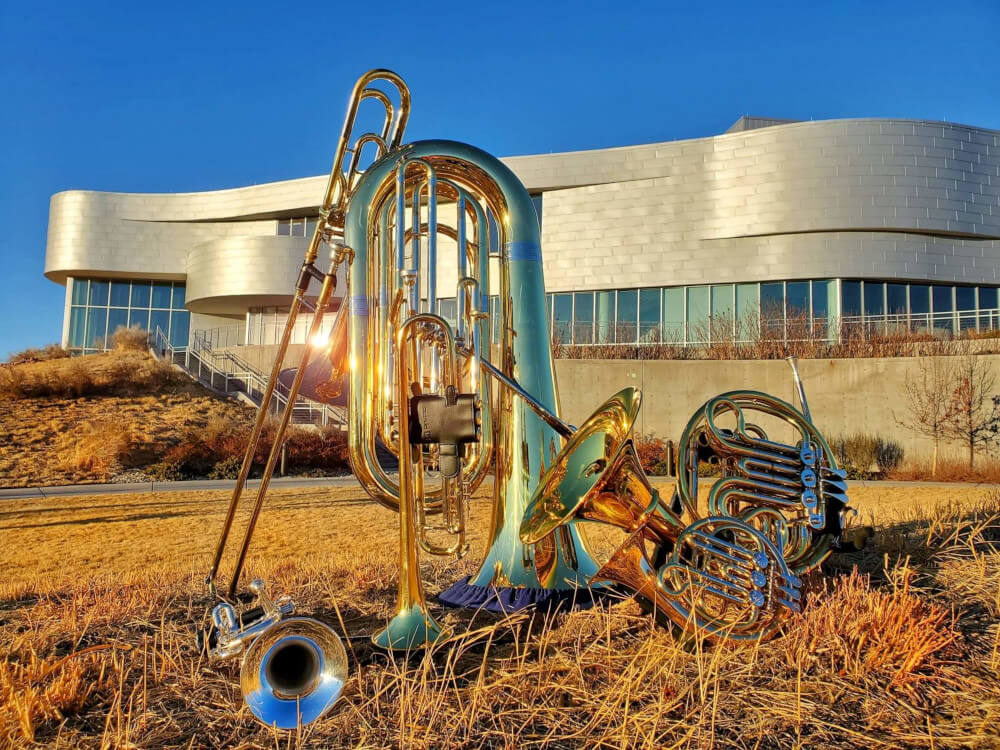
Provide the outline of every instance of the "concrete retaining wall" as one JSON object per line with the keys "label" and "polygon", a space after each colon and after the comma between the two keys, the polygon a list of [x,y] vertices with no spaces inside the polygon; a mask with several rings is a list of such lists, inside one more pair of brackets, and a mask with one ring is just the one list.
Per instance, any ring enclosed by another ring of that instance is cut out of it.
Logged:
{"label": "concrete retaining wall", "polygon": [[[578,425],[605,399],[625,386],[638,386],[644,394],[636,432],[677,440],[693,412],[710,398],[722,392],[742,388],[764,391],[797,405],[790,367],[783,361],[680,361],[556,360],[556,369],[563,418]],[[904,386],[907,373],[918,373],[919,358],[860,359],[800,360],[799,365],[814,423],[827,436],[860,432],[891,437],[901,442],[908,456],[930,455],[932,442],[901,427],[896,421],[907,416],[907,402]],[[1000,355],[979,355],[988,361],[1000,385]],[[942,452],[959,454],[959,448],[942,446]]]}

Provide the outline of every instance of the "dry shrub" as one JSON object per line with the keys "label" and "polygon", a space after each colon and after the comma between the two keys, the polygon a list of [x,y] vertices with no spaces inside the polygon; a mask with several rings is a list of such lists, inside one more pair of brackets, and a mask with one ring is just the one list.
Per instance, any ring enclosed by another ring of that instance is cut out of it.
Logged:
{"label": "dry shrub", "polygon": [[668,441],[651,435],[644,435],[635,438],[634,443],[639,460],[644,472],[648,475],[657,476],[667,476],[672,471],[668,461]]}
{"label": "dry shrub", "polygon": [[911,458],[904,461],[887,475],[889,479],[901,481],[932,481],[953,482],[1000,483],[1000,459],[992,456],[978,456],[975,466],[970,469],[967,458],[949,456],[938,458],[937,473],[932,475],[932,467],[930,458],[919,457]]}
{"label": "dry shrub", "polygon": [[119,351],[138,351],[143,352],[147,351],[149,335],[144,329],[137,325],[132,327],[119,326],[113,333],[111,337],[111,344],[113,349]]}
{"label": "dry shrub", "polygon": [[804,314],[790,315],[782,322],[780,317],[760,321],[757,310],[751,310],[741,317],[725,314],[714,316],[688,330],[689,342],[685,344],[682,333],[657,327],[643,332],[641,343],[633,343],[636,335],[635,325],[619,325],[607,332],[608,343],[573,345],[557,332],[553,333],[552,349],[554,358],[584,359],[669,360],[712,359],[781,359],[791,355],[803,358],[905,357],[1000,352],[1000,329],[983,332],[963,331],[959,336],[941,338],[923,331],[912,331],[901,325],[845,323],[830,323],[836,327],[829,331],[826,322],[812,321]]}
{"label": "dry shrub", "polygon": [[76,398],[106,395],[135,395],[172,389],[189,384],[191,380],[167,363],[162,362],[147,354],[125,349],[104,354],[89,355],[56,362],[45,362],[0,368],[0,392],[11,398]]}
{"label": "dry shrub", "polygon": [[64,468],[69,470],[105,476],[121,469],[135,442],[131,426],[116,420],[103,420],[95,422],[88,422],[72,427],[77,436],[74,447],[64,462]]}
{"label": "dry shrub", "polygon": [[22,368],[11,366],[0,366],[0,400],[15,400],[24,397],[25,393],[25,375]]}
{"label": "dry shrub", "polygon": [[[189,428],[177,443],[166,450],[163,455],[164,471],[170,474],[171,478],[209,476],[228,478],[233,472],[233,467],[239,468],[248,443],[252,427],[252,419],[248,415],[242,418],[223,416],[212,417],[206,425]],[[326,472],[343,473],[349,469],[346,434],[333,427],[317,429],[292,425],[286,430],[287,469],[298,472],[313,470]],[[254,469],[263,469],[276,436],[277,426],[276,420],[269,420],[265,425],[254,456]]]}
{"label": "dry shrub", "polygon": [[911,591],[912,570],[898,568],[891,589],[874,589],[869,578],[855,570],[850,575],[836,579],[819,593],[812,594],[806,610],[790,633],[784,644],[795,657],[796,664],[817,664],[821,662],[837,666],[848,678],[863,682],[876,682],[887,676],[890,686],[900,686],[920,679],[920,673],[933,669],[939,663],[943,651],[957,642],[958,636],[953,616],[945,608],[920,598]]}
{"label": "dry shrub", "polygon": [[69,351],[56,344],[51,344],[41,348],[30,348],[18,353],[11,354],[8,358],[7,362],[12,365],[23,364],[68,358],[70,355]]}

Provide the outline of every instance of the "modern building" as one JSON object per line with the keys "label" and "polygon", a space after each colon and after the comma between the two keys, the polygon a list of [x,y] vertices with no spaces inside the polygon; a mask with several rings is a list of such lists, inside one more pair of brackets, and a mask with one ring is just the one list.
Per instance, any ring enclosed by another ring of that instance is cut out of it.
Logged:
{"label": "modern building", "polygon": [[[545,277],[554,332],[567,343],[582,344],[613,340],[694,342],[759,325],[781,332],[793,319],[830,332],[843,320],[888,321],[944,331],[998,326],[1000,271],[1000,131],[929,121],[870,119],[794,122],[742,117],[725,134],[691,140],[504,159],[536,198],[542,229]],[[63,344],[76,351],[93,351],[120,325],[141,325],[182,347],[196,331],[207,331],[220,344],[272,343],[278,335],[327,178],[323,176],[218,191],[171,194],[128,194],[75,190],[55,194],[51,200],[45,275],[66,287]]]}

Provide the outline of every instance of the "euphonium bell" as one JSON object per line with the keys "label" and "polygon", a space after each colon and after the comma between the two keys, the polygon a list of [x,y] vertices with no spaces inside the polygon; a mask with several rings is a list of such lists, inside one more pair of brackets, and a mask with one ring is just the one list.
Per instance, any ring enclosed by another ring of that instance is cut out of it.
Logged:
{"label": "euphonium bell", "polygon": [[686,526],[678,513],[663,502],[642,471],[630,434],[640,407],[640,392],[628,387],[604,403],[572,436],[537,487],[520,528],[522,541],[533,544],[569,521],[592,521],[610,524],[628,533],[627,539],[589,581],[610,581],[628,587],[658,614],[663,614],[683,629],[694,629],[708,636],[759,641],[775,631],[785,613],[798,610],[800,580],[791,574],[777,548],[758,531],[735,518],[711,517]]}

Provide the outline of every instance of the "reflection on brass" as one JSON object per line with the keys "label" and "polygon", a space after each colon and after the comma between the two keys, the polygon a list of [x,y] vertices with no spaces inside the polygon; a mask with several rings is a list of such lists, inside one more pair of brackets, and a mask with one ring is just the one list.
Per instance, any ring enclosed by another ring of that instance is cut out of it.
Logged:
{"label": "reflection on brass", "polygon": [[[539,542],[575,520],[610,524],[629,535],[590,580],[627,586],[655,612],[681,628],[714,638],[761,641],[776,633],[787,614],[801,610],[801,579],[794,565],[814,565],[826,557],[840,536],[839,520],[846,505],[846,486],[823,438],[800,412],[773,397],[753,392],[734,392],[712,399],[689,424],[679,447],[679,503],[675,509],[664,503],[643,472],[630,435],[640,408],[640,391],[628,387],[604,403],[573,434],[532,497],[519,530],[525,543]],[[792,447],[770,441],[760,427],[744,421],[745,407],[781,416],[799,429],[802,439]],[[697,461],[710,459],[742,475],[720,479],[710,494],[708,515],[702,515],[697,505]],[[723,414],[735,415],[736,427],[730,430],[719,427],[716,420]]]}

